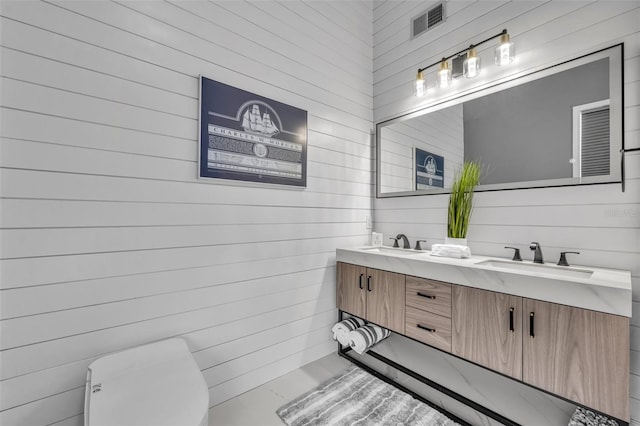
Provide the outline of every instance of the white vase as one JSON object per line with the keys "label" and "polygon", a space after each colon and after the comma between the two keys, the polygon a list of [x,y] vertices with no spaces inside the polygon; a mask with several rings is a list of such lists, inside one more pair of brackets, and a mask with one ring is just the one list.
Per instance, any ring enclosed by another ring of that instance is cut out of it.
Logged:
{"label": "white vase", "polygon": [[458,245],[463,246],[467,246],[467,239],[465,238],[454,238],[446,237],[445,240],[445,244]]}

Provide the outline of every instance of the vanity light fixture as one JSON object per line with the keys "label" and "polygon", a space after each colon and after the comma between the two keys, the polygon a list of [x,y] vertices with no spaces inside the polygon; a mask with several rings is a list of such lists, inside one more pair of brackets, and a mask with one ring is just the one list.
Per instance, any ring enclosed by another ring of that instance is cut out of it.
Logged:
{"label": "vanity light fixture", "polygon": [[414,86],[414,94],[419,97],[426,93],[427,85],[423,72],[432,67],[439,65],[439,68],[436,74],[436,85],[439,87],[447,87],[451,83],[452,75],[448,61],[452,58],[454,58],[466,53],[466,58],[463,64],[463,73],[465,77],[470,78],[476,77],[479,73],[481,68],[481,60],[477,53],[476,48],[485,43],[496,38],[500,37],[500,43],[495,49],[495,63],[500,66],[513,62],[515,55],[515,45],[510,39],[508,32],[506,29],[499,33],[454,54],[443,58],[439,61],[422,68],[418,68],[416,79]]}
{"label": "vanity light fixture", "polygon": [[451,83],[452,77],[451,71],[449,68],[448,61],[443,58],[440,64],[439,70],[437,71],[436,78],[436,85],[439,87],[447,87]]}
{"label": "vanity light fixture", "polygon": [[475,47],[472,45],[467,52],[467,57],[463,63],[463,73],[465,77],[470,78],[476,77],[480,73],[481,67],[481,62],[480,58],[477,54]]}
{"label": "vanity light fixture", "polygon": [[500,37],[500,44],[495,48],[494,55],[495,63],[499,66],[506,65],[512,62],[515,58],[515,45],[510,40],[509,34],[504,30]]}
{"label": "vanity light fixture", "polygon": [[424,77],[423,72],[418,72],[416,78],[416,80],[414,86],[414,95],[418,97],[421,97],[425,95],[427,90],[427,86],[426,81]]}

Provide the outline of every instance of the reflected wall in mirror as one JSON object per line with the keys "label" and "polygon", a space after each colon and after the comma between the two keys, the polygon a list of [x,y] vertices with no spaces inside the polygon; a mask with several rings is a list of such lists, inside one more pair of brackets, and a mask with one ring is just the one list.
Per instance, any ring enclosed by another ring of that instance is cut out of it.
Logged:
{"label": "reflected wall in mirror", "polygon": [[464,161],[479,161],[485,169],[477,191],[489,190],[620,182],[621,178],[619,150],[623,148],[622,125],[622,44],[606,49],[435,105],[429,105],[418,111],[380,123],[376,127],[377,157],[377,195],[382,197],[442,193],[448,192],[456,172]]}

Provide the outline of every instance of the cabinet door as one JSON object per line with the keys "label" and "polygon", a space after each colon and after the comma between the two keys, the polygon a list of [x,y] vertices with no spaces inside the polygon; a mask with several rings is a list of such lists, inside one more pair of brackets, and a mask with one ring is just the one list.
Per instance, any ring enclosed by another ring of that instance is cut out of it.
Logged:
{"label": "cabinet door", "polygon": [[[525,323],[523,380],[527,383],[623,420],[629,422],[629,319],[624,317],[546,302],[524,299],[524,309]],[[530,327],[530,316],[533,312],[533,331]]]}
{"label": "cabinet door", "polygon": [[337,264],[337,276],[336,299],[338,309],[364,319],[366,316],[366,290],[365,286],[366,276],[366,268],[360,266],[339,262]]}
{"label": "cabinet door", "polygon": [[368,268],[367,271],[367,281],[365,285],[367,288],[367,320],[398,333],[404,334],[405,310],[405,275]]}
{"label": "cabinet door", "polygon": [[466,359],[504,374],[518,379],[522,379],[522,324],[521,320],[522,304],[522,298],[495,292],[454,285],[452,289],[452,353]]}

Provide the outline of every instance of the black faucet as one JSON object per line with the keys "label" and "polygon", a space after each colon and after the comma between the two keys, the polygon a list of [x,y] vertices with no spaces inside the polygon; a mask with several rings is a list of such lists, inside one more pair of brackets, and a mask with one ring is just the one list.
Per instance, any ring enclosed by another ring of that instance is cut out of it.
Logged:
{"label": "black faucet", "polygon": [[541,251],[541,247],[539,243],[537,242],[533,242],[530,244],[530,248],[532,251],[535,250],[533,263],[545,264],[544,263],[543,256]]}
{"label": "black faucet", "polygon": [[403,248],[406,249],[410,249],[410,244],[408,238],[403,234],[398,234],[395,238],[397,242],[397,240],[402,239],[403,241]]}
{"label": "black faucet", "polygon": [[504,248],[512,249],[514,250],[514,254],[512,260],[515,261],[522,261],[522,259],[520,253],[520,249],[515,247],[505,246]]}
{"label": "black faucet", "polygon": [[561,255],[558,263],[557,264],[557,265],[564,266],[570,266],[567,261],[566,258],[566,254],[570,253],[573,254],[580,254],[580,252],[568,251],[564,252],[561,252]]}

